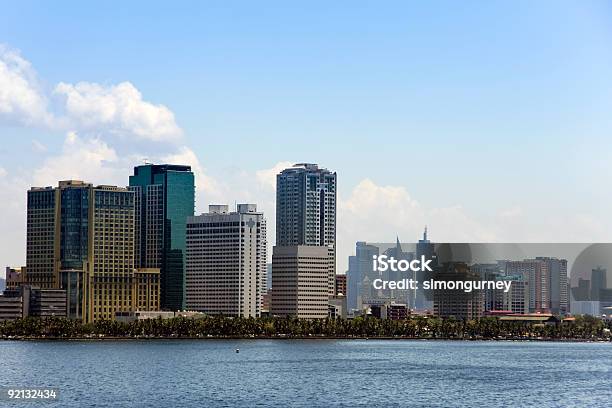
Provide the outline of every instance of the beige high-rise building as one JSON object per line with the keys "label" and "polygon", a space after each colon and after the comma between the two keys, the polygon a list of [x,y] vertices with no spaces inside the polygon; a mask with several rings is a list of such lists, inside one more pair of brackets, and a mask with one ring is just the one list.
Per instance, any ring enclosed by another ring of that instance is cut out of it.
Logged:
{"label": "beige high-rise building", "polygon": [[258,212],[255,204],[238,204],[236,212],[229,212],[227,205],[210,205],[208,213],[187,218],[186,264],[186,309],[216,315],[248,317],[260,317],[263,301],[262,295],[265,291],[267,268],[266,260],[267,256],[266,221],[262,212]]}
{"label": "beige high-rise building", "polygon": [[329,273],[329,255],[327,246],[277,246],[273,248],[272,265],[272,298],[270,314],[276,316],[295,316],[299,318],[315,319],[328,317],[329,311],[328,279]]}
{"label": "beige high-rise building", "polygon": [[550,282],[549,263],[541,259],[526,259],[521,261],[509,261],[505,262],[505,273],[508,275],[521,275],[524,280],[528,282],[529,290],[528,304],[530,312],[550,312]]}
{"label": "beige high-rise building", "polygon": [[[67,316],[89,322],[102,319],[114,319],[116,312],[136,310],[143,305],[154,311],[159,309],[159,270],[134,270],[135,212],[134,193],[125,188],[104,185],[98,186],[75,180],[60,181],[58,187],[33,188],[28,191],[28,199],[26,267],[28,283],[43,288],[60,288],[67,291]],[[150,298],[145,301],[140,301],[143,285],[148,286],[145,292]]]}

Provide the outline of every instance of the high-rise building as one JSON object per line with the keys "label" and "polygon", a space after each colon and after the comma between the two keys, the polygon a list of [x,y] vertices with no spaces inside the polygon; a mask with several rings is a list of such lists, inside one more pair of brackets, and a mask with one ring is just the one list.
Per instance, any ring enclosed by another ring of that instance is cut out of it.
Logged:
{"label": "high-rise building", "polygon": [[[134,220],[135,216],[134,193],[124,188],[112,186],[97,186],[79,181],[60,181],[58,187],[34,188],[28,191],[26,269],[33,273],[26,273],[27,283],[45,289],[65,289],[67,298],[67,316],[89,322],[101,319],[113,319],[116,311],[128,311],[138,308],[138,296],[135,290],[136,271],[134,267]],[[155,294],[159,291],[158,276],[159,272],[142,270],[139,276],[146,275],[152,302],[146,303],[155,309],[158,305]]]}
{"label": "high-rise building", "polygon": [[54,288],[57,281],[55,260],[58,256],[55,237],[59,234],[59,225],[57,225],[59,209],[59,190],[52,187],[39,188],[33,187],[27,192],[27,216],[26,239],[26,265],[30,272],[28,278],[28,283],[44,288]]}
{"label": "high-rise building", "polygon": [[595,301],[601,301],[601,289],[605,290],[607,287],[607,270],[601,266],[596,268],[592,269],[591,273],[590,288],[590,300]]}
{"label": "high-rise building", "polygon": [[276,246],[323,246],[328,248],[329,256],[328,281],[328,294],[332,297],[335,293],[336,248],[336,218],[337,178],[336,173],[319,167],[315,164],[301,163],[282,171],[277,177],[276,222]]}
{"label": "high-rise building", "polygon": [[[484,312],[484,294],[482,290],[473,290],[469,292],[453,289],[433,289],[433,308],[435,316],[444,317],[454,317],[458,319],[468,320],[480,318]],[[470,281],[479,280],[479,275],[471,271],[469,266],[462,262],[448,262],[436,268],[435,281]]]}
{"label": "high-rise building", "polygon": [[548,308],[552,314],[565,314],[569,312],[569,296],[568,289],[567,260],[549,257],[537,257],[536,260],[540,260],[546,263],[548,274],[549,304]]}
{"label": "high-rise building", "polygon": [[372,299],[376,298],[373,287],[371,283],[377,277],[378,272],[374,271],[372,265],[372,260],[374,256],[379,255],[380,250],[377,246],[369,244],[365,242],[357,242],[355,256],[349,256],[349,269],[347,273],[347,307],[350,311],[363,309],[364,303],[368,303]]}
{"label": "high-rise building", "polygon": [[[425,226],[422,239],[419,239],[416,245],[416,259],[421,259],[422,255],[427,259],[431,259],[432,263],[431,264],[434,269],[437,266],[438,262],[435,252],[435,246],[428,238],[428,230]],[[412,306],[418,310],[432,310],[433,306],[433,300],[431,294],[423,289],[422,284],[419,284],[417,289],[414,290]],[[418,282],[423,282],[432,278],[433,274],[423,271],[414,272],[414,279]]]}
{"label": "high-rise building", "polygon": [[329,263],[328,248],[324,246],[289,246],[285,247],[275,246],[273,250],[272,263],[272,273],[273,285],[272,290],[271,315],[280,316],[292,316],[311,319],[328,317],[329,309],[328,279]]}
{"label": "high-rise building", "polygon": [[529,312],[550,312],[550,280],[549,267],[548,263],[541,259],[526,259],[522,261],[509,261],[505,262],[505,273],[508,275],[521,275],[524,280],[528,282],[529,290]]}
{"label": "high-rise building", "polygon": [[238,204],[236,212],[228,212],[228,205],[210,205],[209,212],[187,218],[186,272],[186,299],[187,309],[214,315],[220,314],[237,317],[260,317],[263,299],[266,288],[267,258],[266,221],[262,212],[258,212],[255,204]]}
{"label": "high-rise building", "polygon": [[187,217],[194,215],[195,199],[194,175],[190,166],[176,165],[159,165],[145,164],[134,168],[134,173],[129,179],[129,189],[135,193],[134,197],[136,210],[135,223],[136,234],[134,239],[135,251],[135,265],[139,268],[159,268],[161,283],[161,305],[163,309],[176,310],[185,309],[185,258],[186,224]]}

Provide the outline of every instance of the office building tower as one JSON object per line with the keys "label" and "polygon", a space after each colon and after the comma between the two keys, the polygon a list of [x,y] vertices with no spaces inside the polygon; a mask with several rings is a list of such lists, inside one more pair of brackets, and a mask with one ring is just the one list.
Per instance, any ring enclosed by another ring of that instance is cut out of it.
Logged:
{"label": "office building tower", "polygon": [[595,301],[601,301],[601,290],[605,290],[607,287],[607,269],[600,267],[591,270],[590,291],[590,300]]}
{"label": "office building tower", "polygon": [[379,255],[380,250],[377,246],[368,244],[365,242],[356,242],[356,256],[349,256],[349,269],[347,273],[347,307],[349,311],[360,310],[369,302],[376,297],[375,290],[372,286],[372,281],[379,277],[377,272],[373,270],[372,261],[374,256]]}
{"label": "office building tower", "polygon": [[54,288],[57,281],[55,260],[58,256],[55,245],[56,237],[59,233],[59,225],[57,225],[59,207],[55,205],[58,198],[58,190],[51,187],[42,188],[32,187],[27,194],[26,259],[26,266],[30,271],[28,278],[28,283],[44,288]]}
{"label": "office building tower", "polygon": [[290,246],[286,247],[276,246],[273,248],[272,265],[272,300],[270,314],[276,316],[294,316],[300,318],[315,319],[328,317],[329,309],[328,279],[329,263],[328,246]]}
{"label": "office building tower", "polygon": [[329,256],[328,281],[328,294],[332,297],[335,293],[336,247],[336,215],[337,181],[336,173],[319,167],[315,164],[297,164],[293,167],[283,170],[277,177],[276,226],[276,246],[323,246],[328,248]]}
{"label": "office building tower", "polygon": [[590,290],[591,285],[590,280],[586,279],[579,278],[577,286],[572,288],[573,295],[575,301],[591,301],[591,288]]}
{"label": "office building tower", "polygon": [[511,283],[509,291],[505,293],[504,289],[493,289],[495,304],[495,308],[490,310],[510,311],[517,314],[529,314],[529,285],[527,281],[525,281],[522,275],[504,275],[502,276],[497,276],[494,280],[506,281],[510,281]]}
{"label": "office building tower", "polygon": [[[89,322],[102,319],[113,319],[116,311],[129,311],[138,307],[138,296],[135,290],[136,273],[134,266],[134,193],[124,188],[112,186],[97,186],[79,181],[60,181],[58,187],[34,188],[28,191],[28,213],[26,263],[26,280],[28,284],[45,289],[62,289],[66,291],[67,301],[67,316]],[[153,308],[158,308],[157,293],[159,289],[158,271],[140,270],[140,276],[145,275],[152,301],[147,303]]]}
{"label": "office building tower", "polygon": [[504,264],[506,268],[505,273],[508,275],[521,275],[524,280],[528,282],[529,290],[529,312],[550,312],[550,284],[549,263],[541,259],[526,259],[522,261],[508,261]]}
{"label": "office building tower", "polygon": [[146,164],[134,168],[134,173],[129,179],[129,189],[135,193],[135,226],[136,232],[134,241],[135,249],[135,264],[137,268],[159,268],[161,281],[161,305],[163,309],[174,310],[185,310],[185,258],[186,224],[187,217],[194,215],[195,199],[194,175],[190,166],[176,165],[158,165]]}
{"label": "office building tower", "polygon": [[548,273],[549,303],[548,308],[551,313],[556,314],[565,314],[569,312],[569,298],[568,289],[567,260],[549,257],[536,257],[536,259],[545,262]]}
{"label": "office building tower", "polygon": [[210,205],[209,212],[187,218],[186,250],[186,299],[187,309],[213,315],[221,315],[237,317],[260,317],[265,292],[267,268],[266,259],[267,244],[266,239],[266,221],[262,212],[258,212],[255,204],[238,204],[236,212],[228,212],[228,205]]}
{"label": "office building tower", "polygon": [[[489,281],[496,280],[500,277],[501,273],[500,267],[498,263],[477,263],[470,266],[472,272],[478,275],[480,280]],[[504,310],[503,307],[502,300],[498,295],[498,290],[494,289],[486,289],[484,292],[484,308],[485,312],[500,310]]]}
{"label": "office building tower", "polygon": [[[434,244],[428,239],[428,230],[425,226],[422,239],[418,240],[416,247],[416,259],[421,259],[422,255],[427,259],[431,259],[432,261],[431,266],[433,270],[439,264],[436,256]],[[418,310],[432,310],[433,306],[433,300],[430,292],[424,290],[421,284],[418,289],[414,290],[412,307]],[[423,282],[432,278],[433,278],[433,273],[420,271],[414,274],[414,279],[419,282]]]}
{"label": "office building tower", "polygon": [[[482,316],[484,312],[484,294],[482,290],[473,290],[469,292],[453,289],[433,289],[433,307],[434,315],[441,317],[454,317],[458,319],[467,320],[476,319]],[[469,266],[462,262],[448,262],[438,267],[434,279],[437,281],[472,281],[479,280],[479,275],[471,271]]]}

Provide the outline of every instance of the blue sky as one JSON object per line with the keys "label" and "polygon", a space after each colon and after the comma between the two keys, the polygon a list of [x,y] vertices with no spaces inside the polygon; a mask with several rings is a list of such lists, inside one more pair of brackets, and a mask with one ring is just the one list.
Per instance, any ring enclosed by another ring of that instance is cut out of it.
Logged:
{"label": "blue sky", "polygon": [[[106,122],[98,127],[33,125],[0,110],[0,173],[17,192],[35,171],[59,177],[64,174],[47,170],[54,157],[67,157],[75,145],[66,143],[68,131],[76,131],[83,149],[99,148],[101,143],[115,154],[101,158],[129,167],[126,157],[173,157],[187,149],[196,157],[211,184],[200,191],[198,208],[212,200],[260,200],[272,219],[271,192],[243,181],[282,162],[313,161],[337,171],[345,221],[340,238],[347,254],[356,238],[375,241],[400,233],[409,241],[424,222],[433,225],[432,236],[442,239],[511,240],[609,240],[612,161],[612,4],[602,1],[333,2],[177,2],[108,2],[94,6],[80,2],[22,2],[3,5],[0,15],[0,41],[30,63],[40,92],[50,100],[48,110],[62,115],[66,106],[54,102],[57,83],[94,83],[106,88],[129,81],[150,104],[167,106],[181,132],[178,142],[117,135]],[[364,226],[380,212],[392,213],[400,208],[418,208],[417,213],[400,211],[378,230]],[[21,263],[20,244],[12,250],[0,250],[0,263]],[[363,196],[378,194],[383,203],[364,204]],[[10,233],[20,223],[2,225]],[[83,163],[76,161],[73,172],[78,174]]]}

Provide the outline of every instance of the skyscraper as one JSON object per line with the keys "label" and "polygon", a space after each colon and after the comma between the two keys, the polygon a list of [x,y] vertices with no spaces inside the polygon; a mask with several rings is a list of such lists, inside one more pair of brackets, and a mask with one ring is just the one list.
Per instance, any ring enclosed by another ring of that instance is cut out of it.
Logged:
{"label": "skyscraper", "polygon": [[550,312],[550,284],[549,263],[542,259],[526,259],[522,261],[509,261],[505,262],[505,271],[506,275],[521,275],[524,280],[528,282],[529,292],[529,312]]}
{"label": "skyscraper", "polygon": [[[416,259],[420,259],[423,255],[427,259],[433,259],[432,265],[435,269],[437,265],[437,261],[434,244],[428,239],[428,230],[425,226],[423,234],[423,238],[419,240],[416,246]],[[422,310],[431,310],[433,307],[433,299],[430,293],[423,290],[421,283],[414,291],[414,300],[413,304],[415,309]],[[414,279],[419,282],[423,282],[433,277],[431,273],[420,271],[414,273]]]}
{"label": "skyscraper", "polygon": [[601,289],[605,290],[607,287],[607,269],[600,266],[591,270],[591,274],[590,291],[590,300],[595,301],[601,300]]}
{"label": "skyscraper", "polygon": [[267,248],[266,235],[266,221],[262,212],[257,212],[256,204],[238,204],[236,212],[229,212],[227,205],[209,205],[209,212],[188,218],[187,224],[186,271],[186,301],[188,309],[215,315],[219,314],[236,317],[260,317],[266,283],[266,252]]}
{"label": "skyscraper", "polygon": [[159,268],[161,272],[161,305],[163,309],[176,310],[185,309],[185,261],[186,223],[187,217],[194,215],[195,199],[194,175],[190,166],[176,165],[158,165],[146,164],[134,168],[134,173],[129,180],[129,189],[135,193],[136,213],[135,226],[136,230],[135,241],[135,264],[141,268]]}
{"label": "skyscraper", "polygon": [[371,282],[376,278],[378,273],[372,269],[372,260],[374,255],[379,255],[380,249],[376,246],[367,244],[366,242],[356,242],[356,256],[349,256],[349,269],[347,273],[347,307],[350,311],[363,309],[364,300],[368,302],[375,297],[373,288]]}
{"label": "skyscraper", "polygon": [[536,259],[544,262],[547,264],[548,276],[549,298],[549,308],[551,313],[556,314],[566,314],[569,310],[569,296],[567,286],[567,260],[549,257],[537,257]]}
{"label": "skyscraper", "polygon": [[323,246],[328,248],[329,258],[328,292],[331,297],[335,294],[336,242],[336,215],[337,181],[336,173],[323,168],[319,168],[317,164],[301,163],[282,171],[277,177],[276,224],[276,246]]}
{"label": "skyscraper", "polygon": [[68,316],[89,322],[101,319],[113,319],[116,311],[128,311],[146,308],[156,310],[159,305],[159,269],[134,270],[134,194],[125,188],[110,186],[96,186],[78,180],[60,181],[58,187],[34,188],[28,191],[26,270],[31,267],[32,273],[26,273],[27,283],[44,289],[59,288],[66,290]]}

